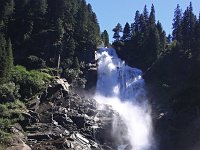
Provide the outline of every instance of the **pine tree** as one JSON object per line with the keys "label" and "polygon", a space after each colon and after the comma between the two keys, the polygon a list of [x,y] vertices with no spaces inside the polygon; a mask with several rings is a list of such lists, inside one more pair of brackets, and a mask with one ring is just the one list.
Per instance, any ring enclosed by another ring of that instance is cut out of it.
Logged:
{"label": "pine tree", "polygon": [[172,26],[173,26],[172,30],[173,28],[172,35],[172,40],[177,40],[180,44],[182,41],[182,36],[181,32],[182,28],[181,30],[182,15],[182,10],[181,10],[179,5],[177,5],[176,9],[175,9],[173,22]]}
{"label": "pine tree", "polygon": [[171,34],[169,34],[166,39],[166,43],[167,45],[171,44],[172,40],[172,38]]}
{"label": "pine tree", "polygon": [[81,69],[80,68],[80,65],[77,57],[76,56],[73,62],[75,62],[73,64],[73,68],[77,70]]}
{"label": "pine tree", "polygon": [[1,0],[0,5],[0,20],[1,20],[5,19],[11,15],[12,15],[12,14],[14,11],[14,4],[15,6],[14,0]]}
{"label": "pine tree", "polygon": [[181,27],[182,27],[183,43],[183,49],[187,51],[186,52],[190,55],[192,46],[194,33],[196,20],[195,16],[193,12],[192,4],[191,2],[189,8],[188,6],[183,15],[183,17]]}
{"label": "pine tree", "polygon": [[139,20],[139,29],[140,33],[144,34],[146,32],[147,28],[144,16],[145,15],[141,14]]}
{"label": "pine tree", "polygon": [[[100,31],[100,27],[99,29],[97,18],[95,13],[91,12],[92,13],[89,13],[89,15],[87,27],[88,28],[87,33],[87,43],[90,43],[90,45],[88,44],[89,45],[87,49],[92,50],[94,50],[97,45],[98,42],[99,44],[100,39],[99,35]],[[90,12],[92,10],[87,10]]]}
{"label": "pine tree", "polygon": [[31,4],[31,10],[32,14],[31,17],[32,23],[34,27],[32,32],[37,34],[39,32],[43,31],[46,26],[47,10],[48,7],[47,0],[32,0],[30,6]]}
{"label": "pine tree", "polygon": [[158,31],[156,27],[153,27],[149,29],[148,45],[148,51],[147,53],[149,57],[148,59],[148,63],[146,64],[152,64],[157,58],[157,57],[159,54],[161,50],[160,49],[160,42],[159,35]]}
{"label": "pine tree", "polygon": [[0,30],[4,33],[6,40],[10,38],[12,42],[12,44],[15,60],[17,64],[26,65],[24,62],[30,56],[35,56],[44,61],[48,67],[54,67],[57,62],[59,55],[61,56],[61,65],[64,60],[64,56],[66,56],[66,59],[70,58],[72,62],[74,57],[77,57],[79,61],[86,61],[93,57],[94,51],[99,43],[100,41],[100,30],[96,15],[92,10],[91,5],[87,4],[85,0],[2,0],[0,3]]}
{"label": "pine tree", "polygon": [[63,20],[59,18],[58,18],[56,22],[56,27],[57,37],[57,41],[60,42],[61,42],[62,39],[64,35],[65,31],[63,25]]}
{"label": "pine tree", "polygon": [[134,21],[133,27],[133,31],[137,33],[137,31],[138,33],[140,29],[138,28],[140,28],[139,23],[140,25],[140,15],[139,11],[136,11]]}
{"label": "pine tree", "polygon": [[196,60],[200,62],[200,15],[199,13],[199,18],[197,22],[196,23],[195,32],[195,36],[193,48],[192,54],[193,60],[195,60],[196,62]]}
{"label": "pine tree", "polygon": [[11,76],[11,71],[13,67],[13,58],[12,47],[11,40],[9,39],[6,45],[6,75],[7,81],[9,81]]}
{"label": "pine tree", "polygon": [[72,38],[71,37],[67,45],[67,51],[66,52],[67,58],[71,58],[69,59],[73,58],[73,57],[75,53],[75,48],[76,48],[74,39]]}
{"label": "pine tree", "polygon": [[107,31],[105,29],[104,31],[101,35],[101,38],[104,43],[104,46],[107,46],[105,47],[109,46],[109,36]]}
{"label": "pine tree", "polygon": [[34,12],[35,15],[36,13],[37,17],[39,15],[43,15],[47,13],[48,3],[47,5],[47,0],[35,0],[30,2],[32,2],[31,6],[32,4],[32,8]]}
{"label": "pine tree", "polygon": [[120,32],[122,32],[122,27],[120,23],[119,22],[113,30],[112,31],[114,32],[113,39],[114,37],[115,41],[119,41],[121,36],[120,37]]}
{"label": "pine tree", "polygon": [[189,11],[189,18],[190,16],[189,23],[189,29],[190,29],[189,33],[190,31],[189,35],[189,39],[190,39],[189,43],[189,47],[191,50],[192,55],[194,56],[195,52],[194,53],[195,49],[194,51],[195,47],[194,46],[195,38],[194,40],[195,36],[195,32],[196,22],[197,21],[196,17],[193,12],[193,9],[192,2],[190,2]]}
{"label": "pine tree", "polygon": [[151,10],[149,18],[149,25],[152,26],[153,25],[154,27],[155,23],[155,9],[153,4],[152,3]]}
{"label": "pine tree", "polygon": [[10,77],[11,73],[10,75],[13,66],[13,62],[12,47],[10,39],[9,41],[8,39],[8,43],[1,32],[0,34],[0,81],[1,79],[0,83],[8,82],[10,79]]}
{"label": "pine tree", "polygon": [[143,14],[146,25],[148,25],[149,21],[149,15],[146,4],[143,11]]}
{"label": "pine tree", "polygon": [[6,82],[6,73],[7,75],[6,70],[6,48],[5,50],[6,45],[6,41],[3,34],[0,32],[0,83],[2,83]]}
{"label": "pine tree", "polygon": [[164,51],[166,46],[166,34],[162,27],[161,23],[158,21],[156,25],[158,31],[160,42],[160,50],[158,54],[160,54],[160,52]]}
{"label": "pine tree", "polygon": [[130,32],[130,26],[128,22],[125,24],[125,26],[123,32],[123,34],[122,39],[125,40],[130,40],[131,37]]}

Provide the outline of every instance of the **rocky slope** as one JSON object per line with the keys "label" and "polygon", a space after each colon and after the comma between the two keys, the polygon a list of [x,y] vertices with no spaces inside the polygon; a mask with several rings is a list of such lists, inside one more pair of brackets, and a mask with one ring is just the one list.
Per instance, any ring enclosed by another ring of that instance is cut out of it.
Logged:
{"label": "rocky slope", "polygon": [[[118,119],[119,125],[119,132],[123,125],[125,129],[126,128],[119,116],[110,106],[97,103],[94,99],[89,99],[78,95],[69,90],[69,85],[66,80],[62,79],[57,79],[52,83],[51,83],[43,93],[39,94],[34,97],[28,102],[27,111],[23,113],[23,119],[14,125],[10,128],[11,132],[15,135],[12,142],[12,147],[7,148],[7,150],[14,150],[19,149],[30,150],[28,149],[37,150],[55,150],[59,149],[80,150],[91,150],[89,149],[99,150],[103,149],[108,150],[116,150],[119,145],[124,144],[128,144],[128,141],[119,141],[112,131],[112,127],[113,119]],[[123,130],[121,134],[126,134]]]}

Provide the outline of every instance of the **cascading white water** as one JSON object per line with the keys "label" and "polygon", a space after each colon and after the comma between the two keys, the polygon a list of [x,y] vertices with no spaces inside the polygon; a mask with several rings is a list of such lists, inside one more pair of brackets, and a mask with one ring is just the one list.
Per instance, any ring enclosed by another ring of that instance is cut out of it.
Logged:
{"label": "cascading white water", "polygon": [[[127,66],[124,62],[119,59],[114,49],[112,48],[102,48],[97,52],[98,68],[98,77],[96,91],[95,99],[101,103],[112,105],[113,109],[117,111],[123,120],[127,127],[127,137],[125,137],[129,142],[131,144],[132,150],[152,150],[152,133],[151,118],[148,106],[148,100],[147,102],[144,86],[144,81],[141,76],[142,75],[142,71],[138,69]],[[125,138],[118,134],[115,128],[116,122],[113,122],[113,130],[114,134],[120,138]],[[126,145],[119,145],[118,150],[122,150],[126,148]]]}

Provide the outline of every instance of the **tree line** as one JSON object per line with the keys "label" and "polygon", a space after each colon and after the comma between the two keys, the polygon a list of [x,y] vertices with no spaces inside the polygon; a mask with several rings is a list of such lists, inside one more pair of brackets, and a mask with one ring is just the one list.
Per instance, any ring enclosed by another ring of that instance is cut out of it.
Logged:
{"label": "tree line", "polygon": [[19,64],[24,66],[28,69],[35,69],[47,67],[59,67],[63,70],[71,68],[75,68],[80,66],[80,62],[88,62],[94,60],[94,51],[99,43],[101,38],[100,35],[100,30],[96,15],[93,11],[91,5],[87,4],[85,0],[2,0],[0,4],[0,78],[7,80],[10,71],[14,60],[14,64]]}
{"label": "tree line", "polygon": [[[199,25],[200,27],[200,18],[194,15],[193,11],[192,2],[183,13],[179,5],[178,4],[174,12],[173,27],[172,35],[165,36],[166,34],[162,27],[161,23],[155,19],[155,9],[153,3],[149,14],[146,4],[142,13],[136,10],[134,21],[132,24],[126,23],[124,29],[119,22],[113,30],[114,34],[113,37],[115,40],[113,46],[117,49],[118,53],[122,59],[127,60],[128,64],[142,69],[144,71],[151,67],[160,57],[164,55],[171,50],[174,49],[182,53],[179,55],[183,55],[188,58],[189,57],[196,61],[199,56],[200,32]],[[120,35],[122,32],[122,36]]]}

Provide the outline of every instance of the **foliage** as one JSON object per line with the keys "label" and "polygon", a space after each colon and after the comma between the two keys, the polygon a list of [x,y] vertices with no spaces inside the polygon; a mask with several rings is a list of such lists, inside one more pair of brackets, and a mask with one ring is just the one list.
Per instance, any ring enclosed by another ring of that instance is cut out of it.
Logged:
{"label": "foliage", "polygon": [[26,107],[25,107],[24,103],[20,102],[22,101],[17,100],[13,102],[1,103],[0,104],[0,141],[2,142],[6,140],[6,139],[11,137],[11,135],[8,130],[9,127],[13,124],[17,122],[18,120],[22,119],[22,117],[21,113],[25,111]]}
{"label": "foliage", "polygon": [[109,45],[109,36],[107,31],[105,29],[103,33],[102,31],[101,38],[102,42],[103,41],[105,47],[108,47]]}
{"label": "foliage", "polygon": [[[86,61],[94,59],[94,55],[90,54],[95,52],[94,51],[99,43],[100,39],[100,31],[97,19],[95,14],[92,10],[91,4],[87,4],[84,0],[33,0],[24,1],[12,0],[7,1],[3,0],[0,5],[0,20],[1,26],[0,30],[6,36],[6,41],[9,45],[8,39],[11,39],[12,47],[14,55],[15,60],[15,64],[19,64],[24,66],[30,69],[36,69],[46,67],[57,67],[57,62],[60,55],[61,57],[61,64],[66,59],[72,59],[76,57],[78,58],[78,61]],[[2,46],[4,46],[0,41]],[[1,51],[0,56],[1,58]]]}
{"label": "foliage", "polygon": [[15,97],[19,97],[18,93],[19,87],[18,87],[13,83],[3,83],[5,84],[1,84],[0,87],[0,104],[1,102],[14,101],[14,100]]}
{"label": "foliage", "polygon": [[46,67],[46,62],[42,59],[36,56],[32,55],[30,55],[25,62],[26,62],[26,65],[28,69],[35,69],[42,68]]}
{"label": "foliage", "polygon": [[27,71],[26,68],[25,68],[21,66],[16,66],[13,71],[12,74],[12,81],[17,85],[20,87],[19,92],[22,98],[27,98],[35,94],[40,91],[44,88],[45,88],[45,83],[51,80],[52,78],[53,77],[46,73],[45,73],[35,70]]}
{"label": "foliage", "polygon": [[[13,123],[11,122],[16,120],[14,119],[19,119],[20,117],[21,112],[25,111],[25,107],[26,108],[23,102],[22,102],[18,100],[13,101],[15,102],[11,102],[1,103],[0,106],[0,117],[3,118],[12,118],[10,119],[14,118],[10,123],[5,120],[6,122],[4,122],[8,124]],[[4,121],[4,120],[0,120],[3,121]]]}
{"label": "foliage", "polygon": [[125,24],[125,26],[123,32],[122,40],[127,40],[131,38],[130,30],[130,26],[128,22]]}
{"label": "foliage", "polygon": [[122,32],[122,27],[120,23],[119,22],[113,30],[114,33],[113,38],[116,40],[114,41],[119,41],[121,36],[120,37],[120,32]]}
{"label": "foliage", "polygon": [[[200,90],[200,72],[198,68],[200,67],[200,53],[199,49],[200,33],[200,20],[194,15],[193,11],[192,2],[183,13],[179,5],[177,5],[174,13],[172,39],[172,41],[170,36],[168,42],[164,52],[163,51],[160,55],[151,67],[145,74],[146,81],[148,81],[152,88],[150,88],[152,93],[156,91],[158,93],[155,99],[159,99],[161,101],[158,103],[164,103],[176,111],[180,111],[182,109],[187,109],[187,107],[199,107],[200,105],[199,101],[200,95],[198,91]],[[160,25],[158,23],[157,25],[158,30]]]}
{"label": "foliage", "polygon": [[[121,30],[120,24],[119,24],[113,29],[114,33],[115,43],[114,41],[113,45],[117,51],[119,56],[124,60],[131,66],[137,67],[143,70],[143,71],[148,69],[156,60],[160,55],[161,53],[165,51],[166,43],[166,37],[165,32],[162,28],[162,26],[160,22],[156,23],[155,16],[155,9],[153,5],[152,4],[150,15],[149,14],[146,6],[145,6],[142,14],[141,15],[139,11],[136,11],[134,21],[130,26],[127,22],[123,30],[123,37],[122,35],[121,39],[119,34]],[[119,44],[121,40],[123,44]]]}
{"label": "foliage", "polygon": [[0,83],[2,83],[6,82],[10,80],[10,73],[12,69],[13,65],[13,61],[12,48],[11,42],[10,40],[6,40],[3,33],[2,34],[0,30]]}

